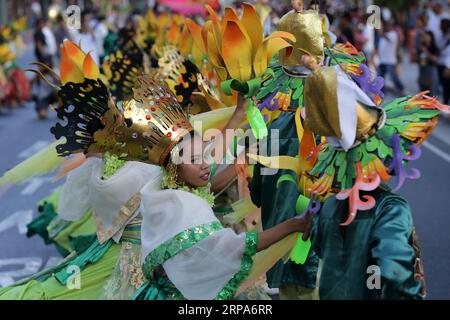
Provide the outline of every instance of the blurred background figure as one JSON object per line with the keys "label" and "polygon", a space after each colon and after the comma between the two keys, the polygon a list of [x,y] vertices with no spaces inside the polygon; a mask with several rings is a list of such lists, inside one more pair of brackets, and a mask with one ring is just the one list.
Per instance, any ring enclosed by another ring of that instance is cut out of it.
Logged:
{"label": "blurred background figure", "polygon": [[31,27],[35,26],[37,21],[42,18],[42,8],[39,1],[37,0],[32,0],[30,6],[31,13],[30,16],[29,20],[29,24]]}
{"label": "blurred background figure", "polygon": [[[75,43],[80,44],[81,49],[85,52],[91,52],[91,56],[97,65],[100,65],[100,57],[98,49],[98,44],[95,37],[94,31],[92,28],[92,15],[89,13],[85,13],[82,17],[81,24],[81,28],[78,33],[74,37]],[[103,52],[103,47],[102,50]]]}
{"label": "blurred background figure", "polygon": [[345,15],[340,18],[340,23],[338,24],[337,35],[337,42],[342,43],[350,42],[350,43],[354,44],[355,42],[354,29],[353,31],[351,17],[350,13],[346,13]]}
{"label": "blurred background figure", "polygon": [[378,47],[376,51],[378,55],[379,63],[379,72],[380,76],[384,77],[389,76],[393,82],[398,95],[404,95],[404,86],[398,75],[397,70],[397,66],[399,61],[398,56],[399,47],[400,41],[398,34],[396,30],[394,30],[394,26],[392,22],[388,21],[383,24],[383,28],[379,40]]}
{"label": "blurred background figure", "polygon": [[444,12],[443,5],[438,1],[433,1],[430,8],[427,10],[428,20],[428,30],[430,30],[434,35],[434,37],[437,43],[441,43],[443,35],[441,29],[441,21],[444,19],[448,19],[450,18],[449,14],[445,11]]}
{"label": "blurred background figure", "polygon": [[[58,48],[60,44],[62,44],[65,39],[69,39],[71,38],[64,17],[60,14],[56,17],[55,26],[53,29],[55,40]],[[61,58],[60,55],[60,50],[57,50],[57,56],[59,62]]]}
{"label": "blurred background figure", "polygon": [[[421,16],[419,12],[418,6],[416,3],[412,3],[407,12],[407,20],[406,29],[407,27],[406,34],[410,61],[414,61],[414,54],[416,46],[415,39],[415,31],[419,23],[422,27],[426,26],[426,21],[427,20],[423,21],[424,17],[423,15]],[[420,18],[423,20],[419,22]]]}
{"label": "blurred background figure", "polygon": [[100,61],[102,61],[104,57],[105,53],[104,46],[104,42],[109,32],[107,27],[106,22],[105,16],[101,15],[102,14],[97,14],[90,22],[90,28],[92,31],[96,45],[96,52],[98,56]]}
{"label": "blurred background figure", "polygon": [[[56,40],[52,31],[49,27],[46,19],[42,18],[37,21],[33,37],[34,41],[35,54],[36,60],[49,66],[49,67],[53,67],[53,58],[56,54],[57,50]],[[35,108],[38,115],[39,119],[47,119],[49,105],[53,103],[55,100],[53,89],[44,81],[38,77],[35,77],[32,82],[32,99],[35,104]]]}
{"label": "blurred background figure", "polygon": [[450,19],[445,18],[441,22],[442,41],[439,46],[441,53],[438,62],[438,66],[440,83],[442,91],[443,100],[446,104],[450,103]]}
{"label": "blurred background figure", "polygon": [[430,90],[432,95],[438,92],[439,83],[439,79],[437,63],[439,58],[439,50],[436,44],[433,32],[427,30],[422,36],[420,40],[420,46],[418,50],[419,68],[419,77],[418,82],[420,91],[425,91]]}

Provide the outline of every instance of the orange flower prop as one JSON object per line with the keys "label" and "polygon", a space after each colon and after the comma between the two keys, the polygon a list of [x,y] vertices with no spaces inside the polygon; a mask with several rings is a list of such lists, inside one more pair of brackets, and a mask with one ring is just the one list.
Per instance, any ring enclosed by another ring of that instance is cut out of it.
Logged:
{"label": "orange flower prop", "polygon": [[80,47],[69,40],[65,40],[61,47],[61,53],[60,76],[61,84],[64,85],[69,82],[79,83],[83,82],[85,78],[97,80],[100,76],[100,72],[98,67],[95,62],[91,57],[90,53],[86,54],[82,51]]}

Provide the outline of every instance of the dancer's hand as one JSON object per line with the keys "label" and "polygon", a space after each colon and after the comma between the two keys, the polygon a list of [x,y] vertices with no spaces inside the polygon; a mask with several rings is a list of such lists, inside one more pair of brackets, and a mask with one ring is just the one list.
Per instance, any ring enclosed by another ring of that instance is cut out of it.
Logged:
{"label": "dancer's hand", "polygon": [[294,231],[303,233],[302,239],[305,241],[310,237],[312,225],[312,221],[313,215],[309,214],[304,217],[303,218],[299,216],[292,219]]}
{"label": "dancer's hand", "polygon": [[311,229],[312,215],[308,215],[304,218],[296,217],[283,222],[269,229],[259,233],[258,252],[264,250],[273,244],[277,242],[290,234],[297,232],[303,233],[302,239],[305,241],[308,239],[311,233]]}
{"label": "dancer's hand", "polygon": [[237,101],[236,110],[238,112],[245,112],[248,102],[246,98],[240,93],[239,93],[237,97]]}
{"label": "dancer's hand", "polygon": [[316,59],[309,55],[306,54],[302,56],[301,61],[302,64],[309,69],[313,71],[317,70],[319,67],[319,65]]}

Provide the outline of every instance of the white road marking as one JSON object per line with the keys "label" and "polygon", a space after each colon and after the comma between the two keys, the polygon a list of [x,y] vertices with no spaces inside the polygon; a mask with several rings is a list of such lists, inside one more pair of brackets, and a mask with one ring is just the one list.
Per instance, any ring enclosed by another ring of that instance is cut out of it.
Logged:
{"label": "white road marking", "polygon": [[440,134],[434,134],[431,136],[437,139],[443,143],[449,146],[450,146],[450,141],[447,141],[449,140]]}
{"label": "white road marking", "polygon": [[39,140],[32,145],[18,154],[18,157],[22,159],[24,159],[28,158],[44,148],[50,144],[50,142],[49,141]]}
{"label": "white road marking", "polygon": [[[15,278],[21,278],[37,273],[40,269],[43,263],[42,258],[38,257],[23,257],[21,258],[0,259],[0,278],[10,277]],[[2,269],[7,269],[6,266],[22,266],[21,270],[16,268],[14,270],[2,271]]]}
{"label": "white road marking", "polygon": [[[43,264],[42,258],[38,257],[25,257],[21,258],[0,259],[0,288],[4,288],[13,284],[17,281],[24,278],[32,275],[40,271]],[[50,257],[42,270],[50,268],[56,265],[62,261],[62,257]],[[2,269],[10,269],[7,271],[2,271]],[[11,267],[15,267],[12,270]]]}
{"label": "white road marking", "polygon": [[450,154],[449,154],[442,150],[438,147],[434,145],[428,141],[423,142],[423,146],[441,158],[445,161],[450,164]]}
{"label": "white road marking", "polygon": [[0,288],[4,288],[11,285],[15,282],[14,278],[13,278],[9,276],[1,276],[0,274]]}
{"label": "white road marking", "polygon": [[45,269],[53,267],[60,263],[62,260],[62,258],[60,257],[50,257],[47,262],[44,268]]}
{"label": "white road marking", "polygon": [[10,215],[2,221],[0,221],[0,233],[1,233],[7,230],[16,226],[17,226],[19,234],[25,234],[27,231],[27,224],[29,224],[33,219],[33,210],[22,210],[14,213]]}
{"label": "white road marking", "polygon": [[433,137],[439,140],[443,143],[449,146],[450,146],[450,128],[447,126],[437,126],[433,131],[432,137]]}
{"label": "white road marking", "polygon": [[40,187],[46,183],[52,181],[52,178],[50,177],[36,177],[29,179],[27,182],[27,187],[26,187],[22,190],[20,194],[23,195],[31,195],[35,193]]}

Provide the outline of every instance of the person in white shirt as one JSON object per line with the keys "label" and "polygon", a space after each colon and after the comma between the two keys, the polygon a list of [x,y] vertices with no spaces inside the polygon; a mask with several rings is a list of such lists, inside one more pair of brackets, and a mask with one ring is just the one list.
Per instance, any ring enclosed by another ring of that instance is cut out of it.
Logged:
{"label": "person in white shirt", "polygon": [[[36,24],[36,28],[33,36],[35,48],[34,53],[35,56],[38,61],[45,64],[50,67],[52,67],[54,62],[53,59],[55,57],[56,49],[56,41],[52,31],[49,28],[45,19],[39,19]],[[47,118],[49,104],[56,102],[53,92],[53,89],[44,81],[37,76],[32,82],[32,98],[35,103],[35,108],[39,118],[43,120]],[[47,71],[43,70],[44,74]]]}
{"label": "person in white shirt", "polygon": [[100,58],[99,54],[96,40],[93,32],[89,25],[89,23],[85,18],[81,24],[81,29],[78,34],[74,36],[74,42],[78,44],[79,42],[81,49],[85,52],[90,52],[93,59],[97,65],[100,65]]}
{"label": "person in white shirt", "polygon": [[43,35],[44,33],[46,43],[45,50],[47,54],[47,55],[52,56],[56,55],[57,51],[57,45],[55,37],[53,32],[50,27],[46,23],[45,25],[42,29]]}
{"label": "person in white shirt", "polygon": [[103,16],[98,15],[98,16],[90,21],[90,28],[92,31],[96,44],[96,48],[98,56],[101,58],[103,57],[105,53],[104,46],[104,40],[108,34],[108,29],[105,23],[105,17]]}
{"label": "person in white shirt", "polygon": [[397,56],[399,44],[399,38],[397,32],[394,30],[392,22],[389,21],[384,23],[382,34],[381,34],[376,52],[378,54],[379,62],[379,70],[380,76],[384,77],[388,75],[390,76],[396,88],[402,96],[404,90],[404,86],[398,76],[396,71],[396,67],[398,63],[398,56]]}
{"label": "person in white shirt", "polygon": [[441,29],[441,21],[444,19],[449,19],[450,17],[448,13],[443,10],[443,7],[441,3],[435,1],[427,12],[428,18],[428,30],[430,30],[434,35],[437,45],[441,44],[443,39],[443,35]]}
{"label": "person in white shirt", "polygon": [[363,46],[363,51],[365,54],[369,62],[371,58],[375,48],[375,29],[372,27],[366,24],[364,24],[362,28],[363,28],[362,33],[366,41]]}
{"label": "person in white shirt", "polygon": [[40,4],[37,0],[33,0],[30,7],[33,14],[36,19],[38,19],[42,17],[42,9]]}

